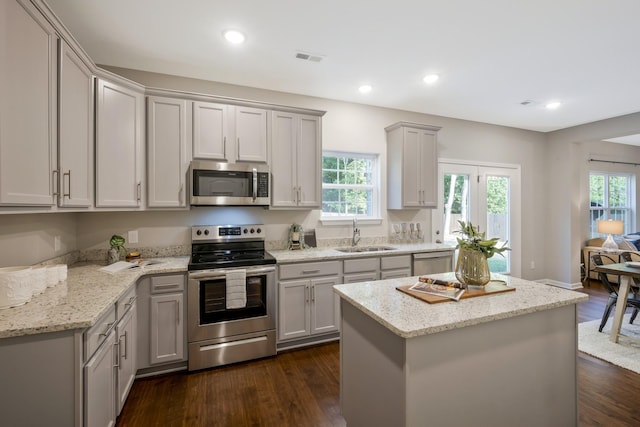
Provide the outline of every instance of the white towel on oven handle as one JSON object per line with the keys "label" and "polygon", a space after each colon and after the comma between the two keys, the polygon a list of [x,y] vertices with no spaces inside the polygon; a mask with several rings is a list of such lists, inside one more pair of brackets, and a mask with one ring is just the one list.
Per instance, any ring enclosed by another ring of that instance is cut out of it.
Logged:
{"label": "white towel on oven handle", "polygon": [[246,269],[239,269],[237,270],[230,270],[226,272],[226,309],[233,309],[242,308],[246,307],[247,300],[246,291]]}

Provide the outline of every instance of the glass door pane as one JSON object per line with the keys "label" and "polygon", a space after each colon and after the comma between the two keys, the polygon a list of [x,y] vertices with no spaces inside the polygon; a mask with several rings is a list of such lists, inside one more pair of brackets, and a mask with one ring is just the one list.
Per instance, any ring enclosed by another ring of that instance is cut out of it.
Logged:
{"label": "glass door pane", "polygon": [[[486,174],[484,183],[486,187],[486,218],[485,229],[487,238],[499,238],[499,246],[506,244],[510,241],[510,177]],[[502,273],[510,273],[510,251],[506,251],[501,254],[497,254],[488,260],[491,272]]]}
{"label": "glass door pane", "polygon": [[470,222],[470,215],[471,211],[470,206],[470,175],[465,174],[445,173],[444,175],[443,214],[444,218],[443,225],[443,239],[445,243],[456,244],[457,232],[460,230],[459,221]]}

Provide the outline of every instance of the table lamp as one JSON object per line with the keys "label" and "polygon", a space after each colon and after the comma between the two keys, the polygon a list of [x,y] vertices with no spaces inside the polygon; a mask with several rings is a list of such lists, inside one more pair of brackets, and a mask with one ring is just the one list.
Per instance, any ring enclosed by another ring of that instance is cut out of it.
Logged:
{"label": "table lamp", "polygon": [[624,229],[624,225],[622,221],[612,220],[597,220],[597,229],[598,233],[608,234],[606,239],[601,248],[606,252],[614,252],[618,250],[618,246],[613,239],[612,234],[618,235],[623,233]]}

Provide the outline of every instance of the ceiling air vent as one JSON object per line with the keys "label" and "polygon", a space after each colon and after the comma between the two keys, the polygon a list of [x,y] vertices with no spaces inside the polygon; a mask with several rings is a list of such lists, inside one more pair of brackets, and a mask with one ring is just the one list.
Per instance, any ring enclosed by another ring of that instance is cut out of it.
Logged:
{"label": "ceiling air vent", "polygon": [[322,61],[324,57],[321,55],[316,55],[308,53],[302,52],[297,52],[295,56],[298,60],[299,59],[307,61],[318,62]]}

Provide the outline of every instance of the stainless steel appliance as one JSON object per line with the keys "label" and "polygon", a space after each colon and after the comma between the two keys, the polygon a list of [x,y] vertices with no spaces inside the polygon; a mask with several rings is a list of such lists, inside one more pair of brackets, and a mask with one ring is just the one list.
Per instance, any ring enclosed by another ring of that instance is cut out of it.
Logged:
{"label": "stainless steel appliance", "polygon": [[[276,354],[275,285],[275,260],[264,248],[264,225],[246,225],[192,226],[192,256],[189,264],[187,296],[188,304],[188,332],[189,370],[195,370],[264,357]],[[244,283],[242,292],[246,302],[240,306],[230,305],[231,299],[227,287],[234,279],[237,286],[238,272]]]}
{"label": "stainless steel appliance", "polygon": [[267,165],[261,164],[233,164],[222,162],[195,160],[190,164],[190,183],[191,193],[190,202],[192,206],[218,206],[222,205],[231,206],[269,206],[269,169]]}
{"label": "stainless steel appliance", "polygon": [[413,275],[416,276],[441,273],[454,271],[454,257],[455,251],[453,249],[445,251],[437,251],[422,253],[413,253]]}

